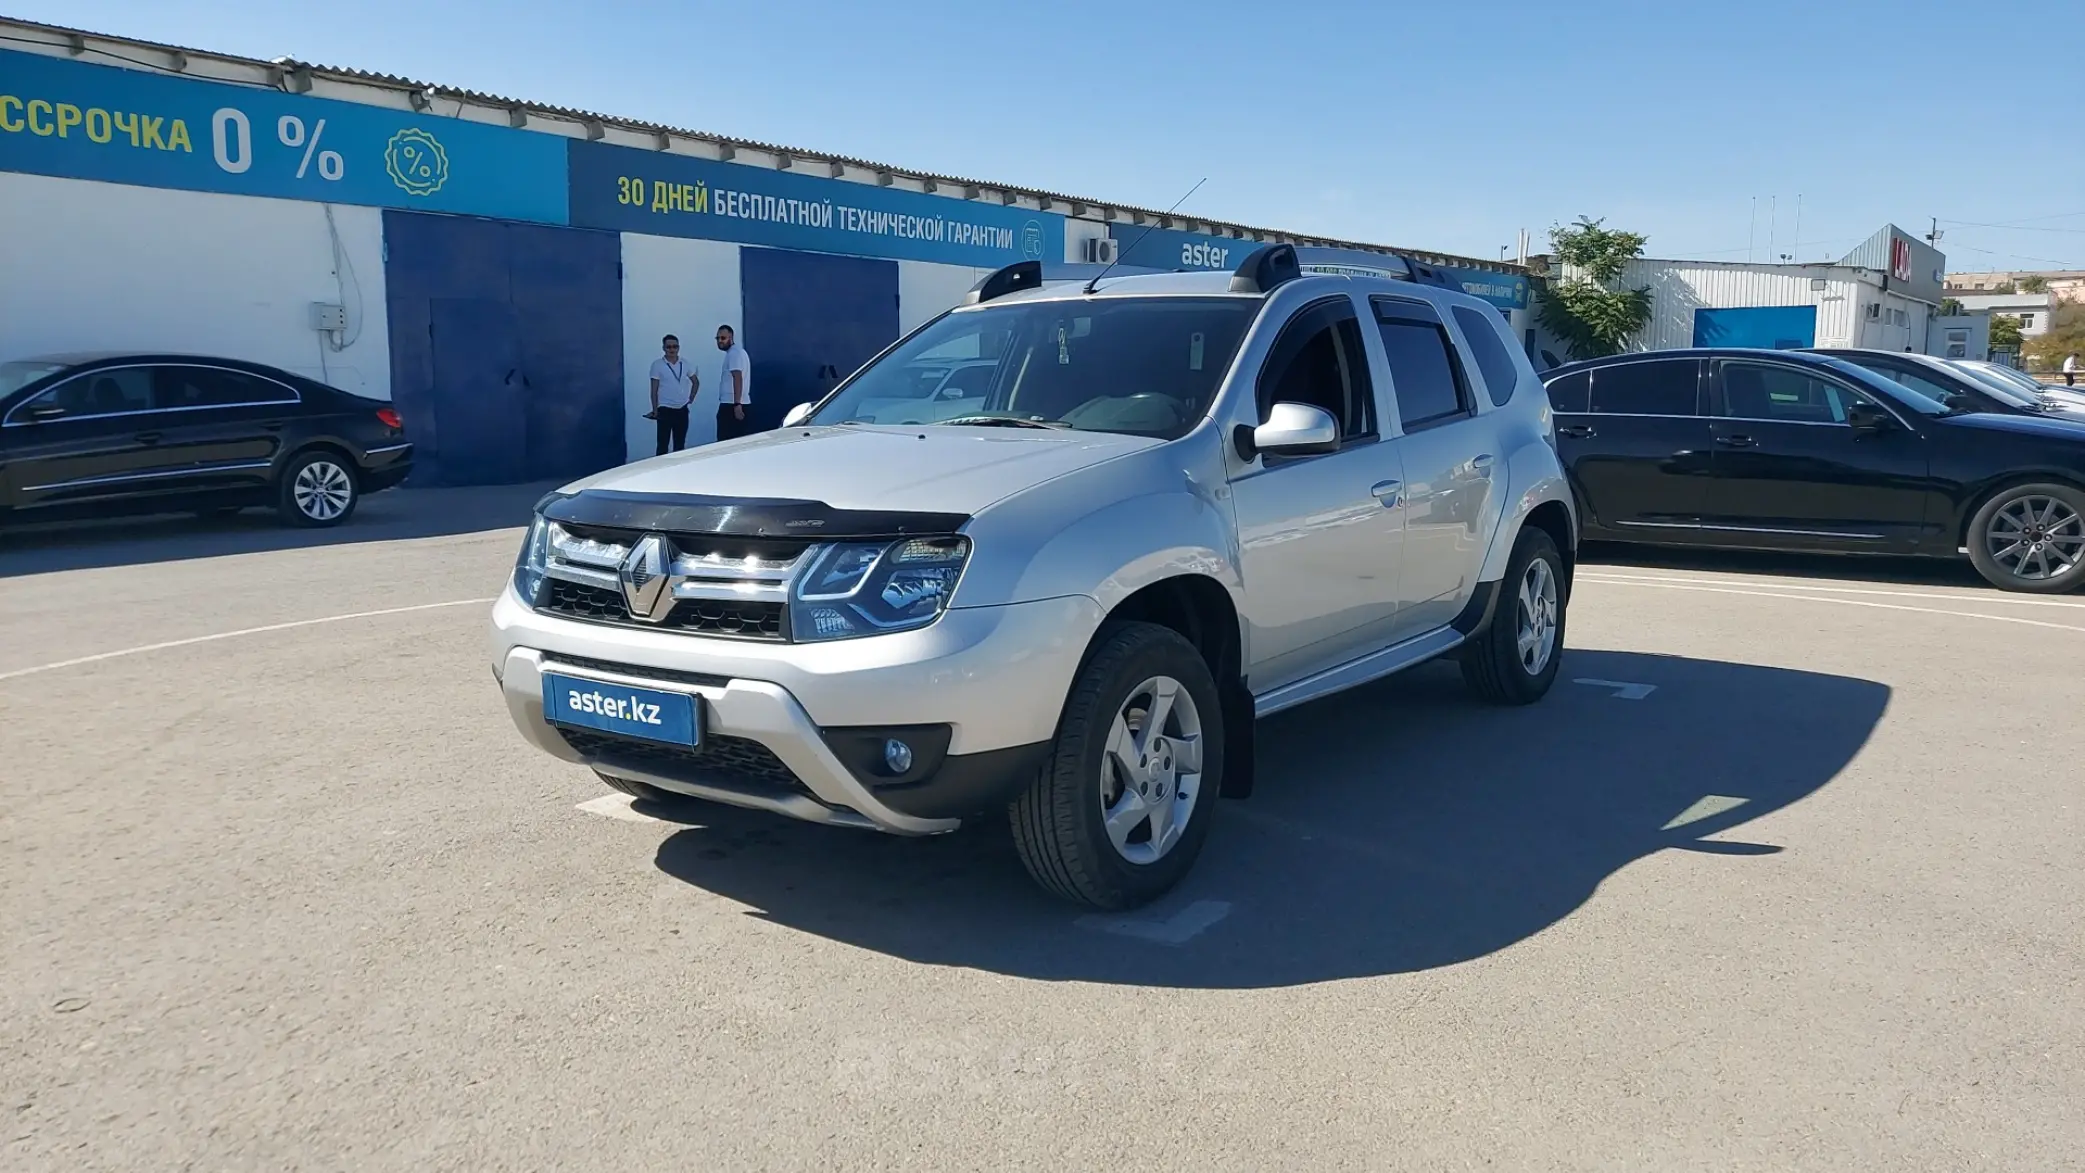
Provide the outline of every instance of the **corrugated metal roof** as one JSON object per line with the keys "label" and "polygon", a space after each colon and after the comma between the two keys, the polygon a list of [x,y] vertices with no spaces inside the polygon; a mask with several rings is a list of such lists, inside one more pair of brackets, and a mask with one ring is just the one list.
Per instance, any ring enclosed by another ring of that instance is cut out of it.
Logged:
{"label": "corrugated metal roof", "polygon": [[1409,247],[1383,245],[1253,226],[1167,212],[1114,201],[899,167],[826,151],[785,146],[735,136],[656,123],[436,84],[397,75],[302,61],[286,57],[268,61],[13,18],[0,18],[0,23],[73,39],[75,52],[99,53],[152,69],[163,67],[84,44],[84,37],[147,50],[214,59],[260,69],[302,71],[319,78],[424,92],[483,105],[652,134],[665,134],[729,145],[812,162],[828,162],[964,188],[986,189],[1096,209],[1111,209],[1174,227],[1204,226],[1216,234],[1242,234],[1308,244],[1390,253],[1453,266],[1516,274],[1527,272],[1522,267],[1498,261]]}

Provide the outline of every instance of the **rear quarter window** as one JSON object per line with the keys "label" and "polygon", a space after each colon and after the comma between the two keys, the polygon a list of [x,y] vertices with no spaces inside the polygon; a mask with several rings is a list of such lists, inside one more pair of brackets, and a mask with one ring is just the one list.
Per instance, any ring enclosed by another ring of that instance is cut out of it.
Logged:
{"label": "rear quarter window", "polygon": [[1471,350],[1491,400],[1496,406],[1504,406],[1511,398],[1519,380],[1519,372],[1500,337],[1497,323],[1488,315],[1463,306],[1455,306],[1453,312]]}

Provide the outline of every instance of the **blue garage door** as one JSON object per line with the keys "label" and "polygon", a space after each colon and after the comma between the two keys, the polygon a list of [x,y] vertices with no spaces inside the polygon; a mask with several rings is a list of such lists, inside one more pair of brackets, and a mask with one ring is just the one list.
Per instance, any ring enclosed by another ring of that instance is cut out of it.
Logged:
{"label": "blue garage door", "polygon": [[443,485],[499,484],[575,478],[623,462],[620,240],[615,233],[389,211],[385,213],[387,308],[390,327],[394,400],[416,445],[415,483]]}
{"label": "blue garage door", "polygon": [[750,419],[760,428],[774,428],[793,405],[814,400],[899,336],[898,265],[889,261],[750,247],[741,249],[741,274],[744,321],[739,334],[752,362],[756,397]]}
{"label": "blue garage door", "polygon": [[1815,345],[1816,306],[1788,306],[1711,309],[1695,310],[1693,345],[1699,347],[1733,347],[1779,349],[1796,349]]}

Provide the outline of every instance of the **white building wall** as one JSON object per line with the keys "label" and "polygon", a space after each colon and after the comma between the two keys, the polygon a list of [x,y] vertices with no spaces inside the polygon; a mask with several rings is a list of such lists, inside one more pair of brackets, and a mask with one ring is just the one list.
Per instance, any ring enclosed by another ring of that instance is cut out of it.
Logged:
{"label": "white building wall", "polygon": [[[44,353],[96,350],[162,351],[207,354],[268,364],[376,398],[391,397],[381,213],[373,208],[333,206],[330,232],[324,204],[149,188],[0,172],[0,361]],[[348,314],[344,348],[335,352],[310,325],[313,302],[343,304]]]}
{"label": "white building wall", "polygon": [[1109,225],[1104,222],[1080,218],[1068,217],[1066,221],[1065,237],[1066,253],[1064,260],[1070,263],[1083,263],[1085,259],[1085,241],[1092,239],[1103,239],[1109,235]]}
{"label": "white building wall", "polygon": [[973,286],[991,271],[981,268],[910,261],[899,261],[899,292],[900,334],[907,333],[944,311],[958,304]]}
{"label": "white building wall", "polygon": [[2037,336],[2048,331],[2053,306],[2051,293],[1988,294],[1950,293],[1968,313],[2001,314],[2022,318],[2021,333],[2023,338]]}
{"label": "white building wall", "polygon": [[649,372],[652,362],[661,357],[660,338],[669,333],[677,335],[701,382],[692,411],[687,442],[690,447],[714,441],[721,357],[713,341],[718,324],[742,325],[740,246],[734,243],[626,234],[622,236],[626,460],[646,459],[655,453],[655,423],[642,417],[649,408]]}

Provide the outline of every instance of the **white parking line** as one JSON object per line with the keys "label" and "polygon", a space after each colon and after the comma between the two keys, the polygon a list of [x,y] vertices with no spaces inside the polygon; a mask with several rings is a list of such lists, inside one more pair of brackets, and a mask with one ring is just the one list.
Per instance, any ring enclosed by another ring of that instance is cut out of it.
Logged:
{"label": "white parking line", "polygon": [[1580,579],[1621,584],[1652,584],[1665,583],[1810,591],[1829,594],[1844,594],[1912,599],[1972,602],[1982,604],[2085,609],[2085,601],[2069,601],[1990,592],[1942,593],[1888,590],[1860,587],[1840,587],[1812,581],[1765,578],[1702,578],[1623,574],[1607,571],[1590,571],[1577,575]]}
{"label": "white parking line", "polygon": [[1181,945],[1226,918],[1231,910],[1231,904],[1223,901],[1203,900],[1189,904],[1164,920],[1119,916],[1087,915],[1074,921],[1077,927],[1129,937],[1167,946]]}
{"label": "white parking line", "polygon": [[2085,627],[2047,622],[2017,617],[1892,604],[1856,599],[1835,598],[1781,591],[1753,590],[1654,580],[1604,579],[1610,584],[1659,589],[1669,589],[1777,599],[1787,601],[1803,601],[2000,622],[2060,630],[2085,634]]}
{"label": "white parking line", "polygon": [[575,809],[582,812],[621,821],[640,823],[661,823],[665,821],[633,810],[633,797],[618,793],[610,793],[576,805]]}
{"label": "white parking line", "polygon": [[0,673],[1,681],[118,658],[234,638],[310,626],[459,606],[491,604],[495,599],[488,597],[456,600],[343,614],[287,622],[145,645],[74,658]]}
{"label": "white parking line", "polygon": [[1642,700],[1656,690],[1657,686],[1646,684],[1614,681],[1590,678],[1575,678],[1574,683],[1582,685],[1611,689],[1616,699],[1629,700]]}

